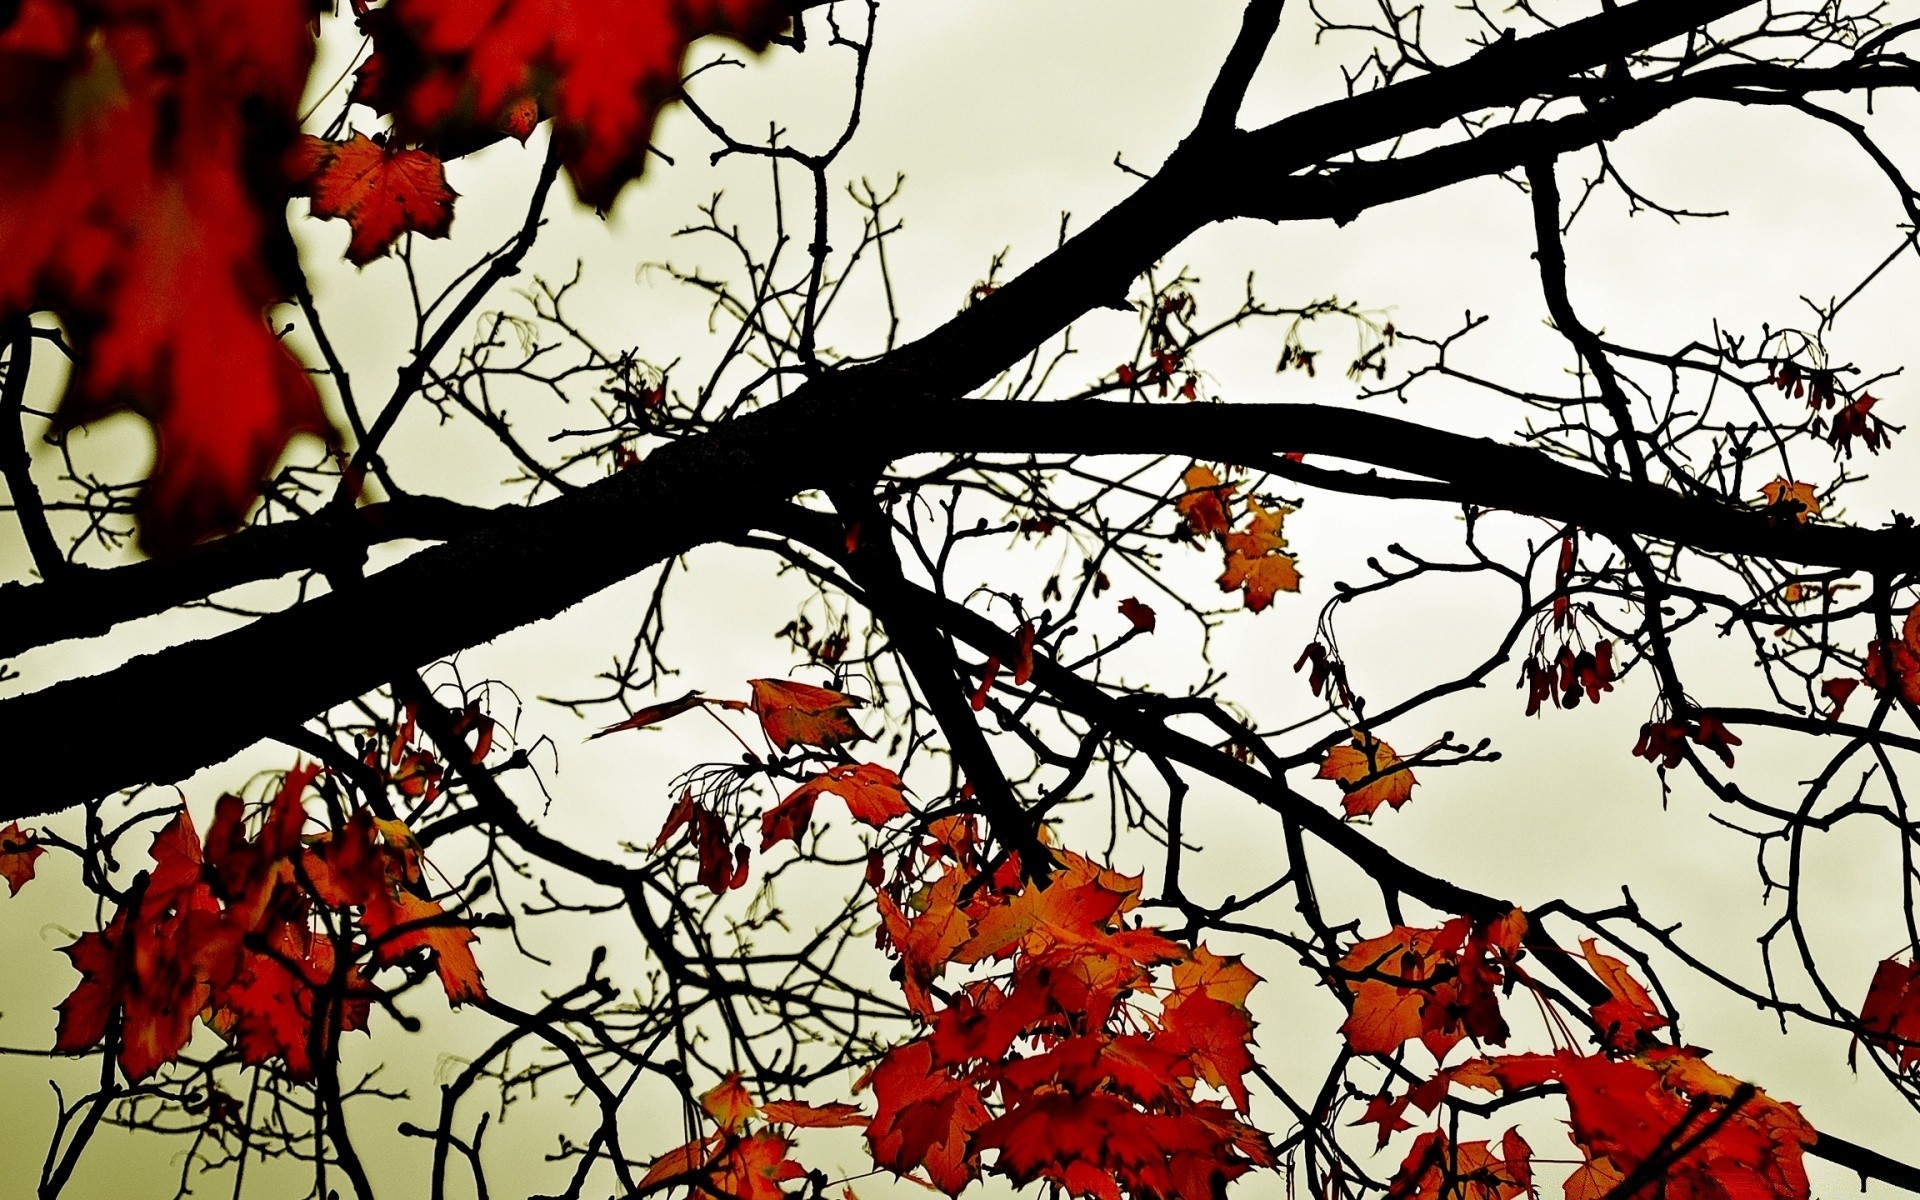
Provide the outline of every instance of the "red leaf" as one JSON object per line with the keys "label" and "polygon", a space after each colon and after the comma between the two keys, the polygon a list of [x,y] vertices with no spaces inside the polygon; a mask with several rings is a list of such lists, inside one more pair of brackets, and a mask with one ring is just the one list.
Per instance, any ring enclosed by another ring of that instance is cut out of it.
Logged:
{"label": "red leaf", "polygon": [[978,712],[984,710],[992,687],[997,677],[1001,664],[997,657],[989,655],[983,667],[980,682],[970,697],[970,705],[973,711]]}
{"label": "red leaf", "polygon": [[751,708],[759,717],[766,735],[777,749],[785,751],[797,744],[826,748],[866,738],[849,714],[849,710],[865,705],[863,700],[837,692],[801,683],[767,679],[749,680],[752,693]]}
{"label": "red leaf", "polygon": [[383,144],[356,132],[345,142],[333,142],[302,134],[288,165],[295,182],[291,194],[311,197],[311,213],[315,218],[348,220],[353,231],[345,256],[358,267],[384,255],[401,235],[410,232],[433,238],[446,238],[450,228],[456,194],[447,186],[442,161],[426,150]]}
{"label": "red leaf", "polygon": [[723,1132],[734,1134],[758,1111],[758,1107],[742,1083],[740,1072],[731,1072],[718,1084],[699,1097],[702,1106],[716,1121]]}
{"label": "red leaf", "polygon": [[1867,1032],[1867,1040],[1895,1057],[1901,1071],[1909,1071],[1920,1062],[1920,965],[1888,959],[1878,965],[1860,1012],[1860,1027]]}
{"label": "red leaf", "polygon": [[1197,537],[1224,536],[1231,527],[1226,507],[1232,496],[1236,485],[1223,483],[1211,469],[1195,462],[1184,472],[1181,480],[1184,491],[1173,500],[1174,507],[1184,520],[1190,533]]}
{"label": "red leaf", "polygon": [[[0,37],[0,154],[0,319],[48,308],[58,315],[77,351],[77,367],[57,419],[68,428],[130,406],[154,425],[158,451],[142,497],[141,545],[156,554],[238,525],[292,434],[330,432],[310,379],[266,324],[263,309],[291,293],[293,252],[285,229],[280,153],[291,144],[313,49],[310,0],[155,0],[141,5],[28,5],[40,15]],[[14,37],[27,24],[44,36]]]}
{"label": "red leaf", "polygon": [[596,208],[609,208],[625,183],[641,174],[656,113],[678,93],[685,47],[702,34],[725,33],[757,49],[787,24],[790,9],[784,0],[392,0],[367,23],[384,64],[377,82],[357,94],[392,114],[402,135],[419,142],[489,133],[516,120],[529,99],[554,120],[554,137],[579,197]]}
{"label": "red leaf", "polygon": [[973,1134],[991,1118],[976,1087],[934,1066],[930,1046],[917,1040],[889,1051],[866,1079],[877,1101],[877,1111],[866,1131],[874,1162],[899,1174],[922,1169],[936,1186],[954,1197],[980,1174],[979,1155],[970,1148]]}
{"label": "red leaf", "polygon": [[1120,601],[1118,606],[1120,614],[1128,620],[1137,632],[1152,633],[1156,626],[1156,616],[1153,609],[1136,598],[1130,597]]}
{"label": "red leaf", "polygon": [[589,741],[615,732],[649,727],[691,710],[705,706],[709,702],[697,691],[689,691],[681,697],[637,710],[624,720],[610,725],[589,736]]}

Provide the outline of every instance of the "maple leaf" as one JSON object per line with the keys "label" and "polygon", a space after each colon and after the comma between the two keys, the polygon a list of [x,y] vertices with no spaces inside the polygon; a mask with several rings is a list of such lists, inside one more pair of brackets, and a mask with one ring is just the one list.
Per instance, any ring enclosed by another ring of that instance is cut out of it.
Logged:
{"label": "maple leaf", "polygon": [[796,844],[807,827],[814,805],[821,794],[835,794],[844,801],[854,818],[877,828],[890,820],[911,812],[903,798],[904,784],[897,774],[887,768],[873,764],[842,764],[808,781],[762,815],[763,852],[781,840],[792,839]]}
{"label": "maple leaf", "polygon": [[1878,965],[1860,1010],[1859,1023],[1869,1043],[1894,1056],[1901,1071],[1909,1071],[1920,1062],[1920,964],[1889,959]]}
{"label": "maple leaf", "polygon": [[526,120],[529,101],[554,121],[554,138],[577,195],[593,208],[608,209],[625,183],[641,175],[655,116],[679,91],[683,56],[689,42],[705,34],[724,33],[757,50],[789,22],[785,0],[391,0],[366,22],[380,60],[377,83],[357,91],[356,96],[391,114],[404,137],[423,143],[488,135]]}
{"label": "maple leaf", "polygon": [[290,159],[289,172],[295,181],[291,194],[311,197],[311,215],[319,219],[347,219],[353,232],[345,256],[358,267],[384,255],[405,232],[444,239],[450,230],[456,193],[447,186],[443,162],[429,151],[371,139],[356,131],[343,143],[302,134]]}
{"label": "maple leaf", "polygon": [[1226,554],[1225,569],[1218,582],[1222,591],[1244,590],[1244,607],[1256,613],[1268,608],[1277,592],[1298,592],[1300,583],[1296,560],[1283,551],[1287,543],[1281,533],[1284,518],[1294,510],[1283,506],[1268,511],[1255,499],[1248,499],[1249,522],[1245,529],[1224,534],[1222,539]]}
{"label": "maple leaf", "polygon": [[1804,1200],[1809,1190],[1802,1160],[1804,1148],[1818,1137],[1793,1106],[1776,1101],[1760,1090],[1714,1071],[1693,1048],[1656,1047],[1628,1061],[1614,1061],[1602,1054],[1581,1057],[1565,1049],[1550,1055],[1515,1055],[1494,1060],[1495,1071],[1507,1088],[1557,1081],[1566,1091],[1573,1140],[1585,1150],[1590,1162],[1608,1161],[1594,1182],[1611,1174],[1626,1176],[1650,1159],[1662,1164],[1659,1174],[1670,1196],[1709,1197],[1757,1195],[1789,1200]]}
{"label": "maple leaf", "polygon": [[1774,513],[1798,523],[1805,523],[1819,515],[1822,507],[1812,484],[1778,477],[1760,488],[1770,514]]}
{"label": "maple leaf", "polygon": [[842,1102],[814,1105],[797,1101],[771,1101],[759,1106],[762,1117],[771,1123],[813,1128],[864,1127],[870,1123],[870,1118],[853,1105]]}
{"label": "maple leaf", "polygon": [[864,701],[838,692],[801,683],[767,679],[749,680],[752,696],[749,707],[759,718],[767,737],[778,750],[785,751],[799,744],[825,748],[865,739],[867,735],[859,729],[848,710],[864,706]]}
{"label": "maple leaf", "polygon": [[1120,601],[1118,605],[1119,613],[1128,620],[1135,631],[1145,633],[1153,633],[1156,626],[1156,615],[1153,609],[1136,598],[1129,597]]}
{"label": "maple leaf", "polygon": [[971,1146],[974,1133],[991,1119],[977,1087],[934,1066],[931,1047],[923,1041],[913,1041],[889,1051],[862,1082],[873,1090],[878,1107],[866,1133],[874,1162],[901,1175],[923,1169],[935,1186],[953,1197],[980,1175],[979,1155]]}
{"label": "maple leaf", "polygon": [[806,1169],[787,1156],[792,1144],[788,1139],[769,1131],[760,1131],[736,1142],[708,1165],[712,1193],[735,1200],[776,1200],[788,1194],[779,1186],[784,1182],[805,1176]]}
{"label": "maple leaf", "polygon": [[718,1123],[722,1131],[730,1134],[739,1132],[746,1121],[754,1116],[758,1107],[744,1086],[739,1072],[730,1072],[721,1082],[700,1096],[700,1104]]}
{"label": "maple leaf", "polygon": [[1329,749],[1316,778],[1337,780],[1343,792],[1343,806],[1348,817],[1369,816],[1382,805],[1397,809],[1406,803],[1417,780],[1389,745],[1364,731],[1353,731],[1352,745],[1336,746]]}
{"label": "maple leaf", "polygon": [[1338,963],[1338,976],[1354,1001],[1341,1030],[1355,1054],[1387,1054],[1417,1036],[1439,1060],[1464,1036],[1504,1045],[1508,1030],[1497,1004],[1497,990],[1518,951],[1518,937],[1525,919],[1508,916],[1482,927],[1458,917],[1433,930],[1396,925],[1387,935],[1358,942]]}
{"label": "maple leaf", "polygon": [[1905,617],[1900,637],[1894,639],[1876,640],[1869,644],[1862,671],[1864,679],[1879,692],[1893,693],[1908,703],[1920,703],[1920,605],[1916,605]]}
{"label": "maple leaf", "polygon": [[440,905],[401,889],[388,888],[365,898],[361,921],[373,946],[375,963],[391,963],[421,948],[432,951],[434,968],[450,1004],[486,999],[482,977],[470,947],[477,935],[458,919],[446,914]]}
{"label": "maple leaf", "polygon": [[1509,1130],[1502,1140],[1501,1154],[1495,1155],[1488,1140],[1452,1143],[1443,1132],[1430,1131],[1417,1138],[1386,1194],[1388,1200],[1511,1200],[1531,1191],[1531,1149],[1517,1131]]}
{"label": "maple leaf", "polygon": [[266,307],[293,292],[295,258],[285,224],[280,155],[292,142],[313,49],[310,0],[161,0],[139,5],[83,5],[65,0],[36,0],[0,34],[0,123],[10,132],[0,143],[0,321],[45,308],[57,314],[76,351],[76,366],[55,422],[67,429],[130,406],[153,425],[158,450],[142,495],[141,544],[158,554],[239,524],[288,441],[296,433],[332,434],[309,378],[263,319]]}
{"label": "maple leaf", "polygon": [[15,821],[0,830],[0,878],[6,879],[10,895],[17,895],[22,886],[34,878],[37,860],[46,850]]}
{"label": "maple leaf", "polygon": [[1594,973],[1607,988],[1612,998],[1592,1008],[1591,1012],[1609,1049],[1630,1054],[1644,1041],[1650,1041],[1652,1031],[1670,1024],[1670,1019],[1661,1013],[1646,990],[1631,974],[1626,964],[1620,960],[1599,952],[1594,938],[1581,938],[1581,945],[1584,957]]}
{"label": "maple leaf", "polygon": [[1191,534],[1197,537],[1225,536],[1231,528],[1227,508],[1236,485],[1226,484],[1208,467],[1195,463],[1184,472],[1181,479],[1184,491],[1174,498],[1173,504]]}
{"label": "maple leaf", "polygon": [[342,981],[345,995],[335,998],[328,994],[334,983],[337,951],[328,936],[283,921],[264,939],[262,952],[246,951],[234,976],[213,990],[208,1023],[237,1049],[243,1063],[256,1064],[280,1057],[293,1079],[310,1079],[313,1075],[312,1046],[331,1051],[341,1032],[367,1030],[371,1006],[365,982],[357,968],[349,968]]}

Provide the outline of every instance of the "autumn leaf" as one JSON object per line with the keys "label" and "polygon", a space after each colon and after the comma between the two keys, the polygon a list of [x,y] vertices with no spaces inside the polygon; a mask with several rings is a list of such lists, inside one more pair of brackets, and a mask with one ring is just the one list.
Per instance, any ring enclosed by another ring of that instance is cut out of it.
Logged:
{"label": "autumn leaf", "polygon": [[1920,1062],[1920,964],[1889,959],[1878,965],[1860,1010],[1859,1022],[1868,1042],[1894,1056],[1901,1071],[1909,1071]]}
{"label": "autumn leaf", "polygon": [[749,706],[758,717],[768,738],[777,749],[785,751],[799,744],[825,748],[865,739],[866,734],[860,730],[848,711],[864,705],[864,701],[838,692],[801,683],[767,679],[749,680],[752,696]]}
{"label": "autumn leaf", "polygon": [[[1556,1081],[1566,1090],[1572,1137],[1592,1163],[1607,1162],[1597,1175],[1628,1175],[1649,1159],[1665,1163],[1659,1173],[1671,1195],[1765,1196],[1788,1200],[1806,1200],[1809,1190],[1802,1159],[1804,1148],[1818,1137],[1793,1105],[1776,1102],[1763,1091],[1713,1070],[1695,1048],[1655,1047],[1629,1060],[1615,1061],[1602,1054],[1579,1056],[1565,1049],[1550,1055],[1513,1055],[1493,1060],[1501,1081],[1508,1089]],[[1676,1159],[1670,1153],[1677,1144],[1691,1147]]]}
{"label": "autumn leaf", "polygon": [[1328,753],[1315,777],[1337,781],[1343,792],[1343,804],[1347,817],[1370,816],[1383,804],[1397,810],[1406,803],[1417,780],[1389,745],[1363,731],[1354,731],[1351,745],[1333,746]]}
{"label": "autumn leaf", "polygon": [[347,220],[353,230],[345,256],[358,267],[384,255],[405,232],[444,239],[450,230],[456,193],[447,186],[442,161],[429,151],[373,140],[355,131],[346,142],[334,142],[302,134],[289,163],[294,195],[311,197],[311,213],[315,218]]}
{"label": "autumn leaf", "polygon": [[291,436],[332,434],[309,378],[266,322],[264,310],[294,291],[293,250],[285,225],[281,153],[292,144],[313,49],[310,0],[257,0],[243,4],[161,0],[139,5],[83,5],[36,0],[0,34],[0,191],[0,321],[47,309],[57,315],[76,352],[76,365],[55,422],[68,429],[130,407],[153,425],[157,454],[141,496],[141,544],[150,553],[162,553],[240,524]]}
{"label": "autumn leaf", "polygon": [[1501,1153],[1495,1154],[1487,1140],[1452,1143],[1443,1132],[1430,1131],[1417,1138],[1386,1194],[1388,1200],[1512,1200],[1531,1191],[1531,1149],[1515,1130],[1510,1130],[1502,1139]]}
{"label": "autumn leaf", "polygon": [[1878,691],[1894,694],[1909,704],[1920,703],[1920,605],[1916,605],[1906,615],[1899,638],[1873,641],[1869,645],[1862,671],[1864,679]]}
{"label": "autumn leaf", "polygon": [[1183,519],[1190,533],[1199,538],[1225,536],[1230,526],[1227,507],[1236,486],[1223,483],[1211,469],[1196,462],[1184,472],[1181,479],[1183,490],[1173,501],[1175,509]]}
{"label": "autumn leaf", "polygon": [[970,1147],[974,1133],[991,1119],[977,1087],[934,1066],[931,1047],[924,1041],[912,1041],[887,1052],[863,1083],[874,1092],[877,1108],[866,1134],[874,1162],[901,1175],[923,1169],[934,1185],[953,1197],[980,1175],[979,1154]]}
{"label": "autumn leaf", "polygon": [[1118,607],[1120,614],[1128,620],[1135,631],[1143,633],[1153,633],[1156,626],[1156,615],[1153,609],[1136,598],[1129,597],[1120,601]]}
{"label": "autumn leaf", "polygon": [[1358,942],[1337,964],[1337,977],[1352,996],[1352,1007],[1341,1031],[1356,1054],[1389,1054],[1411,1039],[1420,1038],[1436,1059],[1442,1059],[1463,1036],[1503,1045],[1509,1032],[1498,1005],[1498,992],[1518,954],[1518,941],[1525,919],[1509,916],[1481,925],[1456,917],[1435,930],[1396,925],[1388,934]]}
{"label": "autumn leaf", "polygon": [[814,1105],[797,1101],[770,1101],[760,1106],[761,1116],[770,1123],[812,1128],[864,1127],[870,1123],[870,1118],[853,1105],[842,1102]]}
{"label": "autumn leaf", "polygon": [[609,209],[625,183],[641,175],[655,118],[663,105],[678,95],[685,49],[697,37],[721,32],[757,49],[788,24],[790,8],[783,0],[391,0],[366,21],[380,61],[375,84],[356,90],[357,97],[392,115],[401,136],[422,144],[492,135],[526,120],[529,101],[554,121],[554,141],[580,199],[595,208]]}
{"label": "autumn leaf", "polygon": [[1821,506],[1813,485],[1778,477],[1760,488],[1770,514],[1776,513],[1797,523],[1805,523],[1820,514]]}
{"label": "autumn leaf", "polygon": [[[780,1184],[806,1175],[806,1169],[787,1156],[793,1144],[785,1138],[769,1131],[760,1131],[740,1140],[708,1165],[712,1193],[733,1200],[776,1200],[787,1195]],[[702,1189],[696,1189],[695,1195],[703,1195]]]}
{"label": "autumn leaf", "polygon": [[10,895],[17,895],[22,886],[34,878],[37,859],[46,851],[15,821],[0,830],[0,878],[6,879]]}
{"label": "autumn leaf", "polygon": [[739,1072],[731,1072],[719,1083],[699,1097],[701,1106],[715,1119],[722,1131],[730,1134],[735,1133],[758,1111],[758,1107],[744,1086]]}
{"label": "autumn leaf", "polygon": [[588,741],[616,732],[653,726],[686,712],[702,707],[711,703],[696,690],[691,690],[678,698],[655,705],[647,706],[635,711],[626,719],[608,726],[589,736]]}
{"label": "autumn leaf", "polygon": [[823,793],[841,797],[854,818],[876,828],[910,811],[903,798],[904,784],[897,774],[887,768],[873,764],[844,764],[832,768],[808,781],[762,815],[763,852],[781,840],[792,840],[797,844],[806,828],[816,801]]}
{"label": "autumn leaf", "polygon": [[1626,964],[1620,960],[1599,952],[1594,938],[1581,938],[1582,952],[1589,966],[1609,991],[1611,999],[1593,1007],[1591,1013],[1601,1030],[1607,1048],[1628,1054],[1639,1048],[1643,1041],[1650,1041],[1653,1031],[1670,1024],[1669,1018],[1662,1014],[1647,991],[1632,975]]}
{"label": "autumn leaf", "polygon": [[1283,551],[1287,543],[1281,533],[1284,518],[1294,510],[1284,506],[1268,510],[1255,499],[1248,499],[1248,526],[1243,530],[1224,533],[1222,540],[1226,552],[1225,569],[1218,582],[1222,592],[1243,591],[1245,608],[1256,613],[1268,608],[1277,592],[1298,592],[1300,583],[1296,560]]}

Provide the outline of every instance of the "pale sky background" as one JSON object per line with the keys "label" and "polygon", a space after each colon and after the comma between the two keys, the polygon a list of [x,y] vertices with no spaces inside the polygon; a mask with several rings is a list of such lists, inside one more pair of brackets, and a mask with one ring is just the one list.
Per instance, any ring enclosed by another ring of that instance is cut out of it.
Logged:
{"label": "pale sky background", "polygon": [[[862,133],[832,180],[907,178],[890,255],[907,339],[949,317],[1003,247],[1013,275],[1051,248],[1064,210],[1078,229],[1136,185],[1112,160],[1152,170],[1188,128],[1241,12],[1230,0],[960,0],[884,6]],[[1504,762],[1429,774],[1407,809],[1378,819],[1372,834],[1414,864],[1531,906],[1551,896],[1603,908],[1627,885],[1650,912],[1744,981],[1761,980],[1749,937],[1778,911],[1761,909],[1749,842],[1712,825],[1702,793],[1679,782],[1665,812],[1652,770],[1628,752],[1652,695],[1641,675],[1599,705],[1523,721],[1513,667],[1486,689],[1391,730],[1403,748],[1440,735],[1495,736]],[[1573,302],[1587,324],[1660,350],[1725,329],[1810,324],[1801,296],[1843,294],[1898,241],[1899,208],[1868,160],[1831,131],[1790,114],[1699,106],[1622,138],[1615,159],[1640,188],[1678,207],[1733,210],[1720,222],[1627,221],[1616,193],[1598,196],[1569,239]],[[1552,382],[1568,363],[1563,345],[1543,328],[1526,197],[1506,182],[1484,180],[1335,226],[1325,221],[1276,229],[1245,221],[1203,231],[1168,260],[1196,274],[1202,317],[1231,309],[1253,270],[1268,301],[1350,298],[1422,334],[1444,334],[1469,311],[1495,321],[1465,344],[1465,361],[1507,379]],[[677,165],[655,164],[603,223],[557,189],[550,228],[521,278],[563,279],[585,263],[573,310],[603,346],[632,346],[689,386],[719,349],[700,298],[638,267],[653,260],[693,266],[708,252],[672,235],[716,189],[749,231],[763,218],[764,166],[706,163],[713,142],[686,113],[668,112],[658,140]],[[665,780],[725,748],[703,726],[580,744],[592,725],[533,697],[580,694],[626,642],[645,593],[632,583],[461,657],[464,677],[506,679],[525,701],[520,741],[552,736],[562,755],[548,828],[610,854],[619,839],[650,842],[666,811]],[[1361,579],[1364,559],[1395,539],[1441,556],[1458,541],[1452,513],[1317,495],[1286,526],[1307,586],[1266,613],[1231,620],[1213,650],[1230,675],[1223,692],[1272,723],[1313,711],[1292,665],[1336,579]],[[1792,1037],[1670,967],[1689,1040],[1715,1049],[1714,1065],[1801,1105],[1813,1123],[1894,1155],[1914,1141],[1914,1119],[1875,1074],[1848,1075],[1845,1039],[1797,1026]],[[792,615],[796,591],[749,553],[703,551],[677,607],[679,689],[737,696],[748,677],[788,674],[794,662],[772,633]],[[1341,637],[1361,689],[1382,698],[1479,656],[1506,614],[1474,587],[1437,587],[1342,613]],[[49,855],[35,884],[1,907],[0,1046],[50,1046],[54,1005],[76,979],[56,949],[87,922],[69,860]],[[1876,961],[1901,949],[1891,846],[1830,838],[1817,849],[1807,900],[1857,1003]],[[370,395],[381,392],[409,334],[398,265],[333,266],[347,231],[296,219],[331,334]],[[699,81],[700,100],[747,131],[777,120],[800,145],[831,137],[846,96],[845,57],[777,52]],[[1247,953],[1270,982],[1254,993],[1264,1059],[1284,1081],[1314,1077],[1335,1037],[1339,1007],[1281,956],[1216,936],[1214,949]],[[415,245],[425,275],[446,277],[516,224],[540,151],[506,144],[451,167],[461,194],[451,243]],[[1331,321],[1307,335],[1331,366],[1316,380],[1272,372],[1281,330],[1262,326],[1204,350],[1209,391],[1232,400],[1352,401],[1340,368],[1350,332]],[[416,995],[427,1030],[411,1039],[384,1019],[349,1047],[416,1092],[390,1119],[431,1123],[434,1087],[493,1026]],[[509,466],[483,437],[416,406],[388,446],[405,479],[496,504]],[[1278,822],[1200,788],[1190,884],[1202,899],[1247,891],[1278,861]],[[1332,39],[1316,51],[1302,4],[1256,82],[1242,122],[1253,125],[1341,93],[1339,68],[1359,47]],[[0,1197],[43,1154],[53,1107],[45,1059],[0,1056],[0,1163]],[[1879,369],[1900,365],[1920,278],[1910,259],[1889,270],[1839,323],[1838,355]],[[19,691],[233,623],[199,614],[137,623],[106,638],[49,647],[16,661]],[[635,977],[636,940],[611,917],[600,929],[542,933],[554,974],[525,974],[497,933],[480,943],[490,987],[525,1008],[545,981],[572,983],[596,936]],[[184,1142],[102,1133],[72,1196],[170,1196]],[[584,1137],[592,1116],[550,1095],[489,1134],[489,1147],[513,1148],[526,1173],[495,1166],[496,1196],[557,1189],[561,1176],[539,1160],[560,1128]],[[1199,675],[1192,632],[1166,623],[1115,660],[1124,675],[1176,691]],[[398,1195],[424,1174],[428,1143],[383,1136],[386,1109],[363,1109],[360,1146]],[[1112,369],[1137,335],[1133,315],[1099,311],[1076,326],[1075,384]],[[1868,525],[1914,503],[1907,483],[1920,435],[1875,463],[1850,515]],[[1399,416],[1503,433],[1523,419],[1514,408],[1434,388]],[[1756,735],[1740,753],[1740,785],[1783,803],[1807,763]],[[183,785],[196,813],[256,771],[288,766],[292,752],[269,745]],[[1745,650],[1729,641],[1714,675],[1694,638],[1692,685],[1702,702],[1742,702]],[[877,286],[838,312],[825,340],[848,354],[879,349]],[[681,1141],[677,1106],[632,1106],[629,1148],[662,1151]],[[858,1134],[833,1132],[803,1140],[801,1156],[831,1173],[863,1167]],[[1384,931],[1364,880],[1347,880],[1322,852],[1323,887]],[[1543,1157],[1570,1152],[1547,1104],[1533,1104],[1527,1134]],[[75,737],[74,754],[166,697],[136,697]],[[89,439],[100,462],[140,451],[139,430],[126,421]],[[1854,1181],[1815,1163],[1816,1195],[1854,1195]],[[1911,385],[1884,388],[1888,420],[1910,421]],[[233,682],[236,707],[297,662]],[[51,1066],[71,1096],[94,1068],[92,1061]],[[1279,1176],[1238,1183],[1240,1198],[1283,1195]],[[1536,1022],[1516,1018],[1516,1049],[1547,1049]],[[1255,1095],[1255,1122],[1284,1134],[1280,1106]],[[1405,1134],[1369,1164],[1388,1176],[1413,1135]],[[296,1194],[300,1184],[260,1174],[261,1195]],[[1912,121],[1885,148],[1913,163]],[[1538,534],[1511,517],[1489,527],[1510,540]],[[1103,839],[1092,821],[1073,846],[1095,851]],[[195,1190],[224,1196],[229,1179],[206,1177]],[[1194,585],[1211,590],[1211,570],[1195,555]]]}

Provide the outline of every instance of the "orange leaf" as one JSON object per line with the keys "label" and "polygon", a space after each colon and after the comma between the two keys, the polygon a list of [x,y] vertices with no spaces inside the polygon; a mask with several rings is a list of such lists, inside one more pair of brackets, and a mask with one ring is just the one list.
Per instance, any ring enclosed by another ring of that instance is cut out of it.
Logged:
{"label": "orange leaf", "polygon": [[1349,817],[1370,815],[1382,805],[1397,809],[1406,803],[1417,780],[1388,744],[1362,731],[1354,731],[1352,745],[1331,747],[1317,774],[1316,778],[1336,780],[1342,788],[1344,810]]}
{"label": "orange leaf", "polygon": [[866,1126],[870,1119],[851,1104],[836,1102],[818,1106],[796,1101],[773,1101],[762,1105],[760,1111],[765,1120],[774,1123],[802,1127],[828,1128]]}
{"label": "orange leaf", "polygon": [[1766,500],[1769,509],[1787,513],[1791,505],[1791,520],[1803,524],[1819,515],[1822,508],[1812,484],[1789,480],[1784,477],[1778,477],[1772,481],[1762,486],[1760,490]]}
{"label": "orange leaf", "polygon": [[731,1072],[717,1085],[700,1096],[700,1103],[715,1119],[723,1131],[730,1134],[738,1132],[747,1120],[753,1117],[758,1107],[742,1083],[740,1072]]}
{"label": "orange leaf", "polygon": [[1235,489],[1235,485],[1224,484],[1210,468],[1194,463],[1183,473],[1181,481],[1185,490],[1173,500],[1174,507],[1185,521],[1189,530],[1197,537],[1222,536],[1228,532],[1230,523],[1226,507]]}
{"label": "orange leaf", "polygon": [[1225,570],[1218,581],[1221,591],[1244,590],[1244,607],[1256,613],[1268,608],[1277,592],[1298,592],[1300,580],[1295,559],[1283,551],[1286,543],[1280,532],[1285,518],[1293,510],[1284,506],[1270,510],[1263,508],[1256,499],[1248,499],[1250,521],[1246,529],[1224,534]]}
{"label": "orange leaf", "polygon": [[16,895],[22,886],[35,877],[35,861],[46,851],[15,822],[0,830],[0,878],[6,879],[10,895]]}
{"label": "orange leaf", "polygon": [[749,680],[752,692],[751,709],[759,717],[766,735],[777,749],[785,751],[797,744],[826,748],[866,738],[849,714],[849,710],[865,705],[859,698],[801,683],[767,679]]}
{"label": "orange leaf", "polygon": [[291,194],[311,197],[311,214],[318,219],[347,219],[353,231],[345,256],[358,267],[384,255],[401,235],[410,232],[437,239],[448,236],[456,194],[446,185],[443,162],[431,152],[377,142],[355,131],[346,142],[333,142],[303,134],[290,160],[290,173],[296,181]]}
{"label": "orange leaf", "polygon": [[762,815],[763,852],[781,840],[798,841],[807,826],[816,801],[822,793],[840,796],[856,819],[877,828],[910,811],[902,796],[904,784],[892,770],[873,764],[843,764],[811,779]]}

